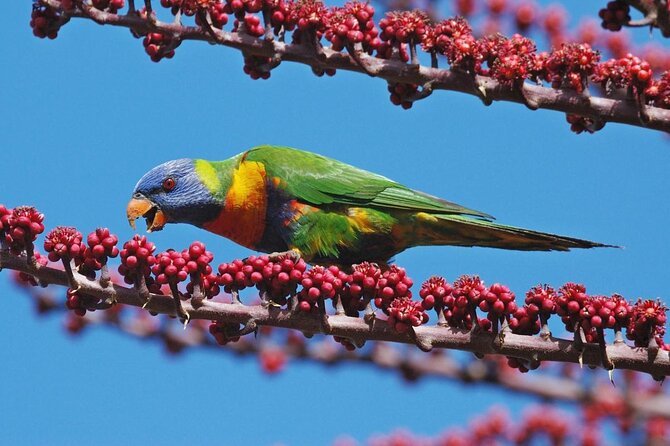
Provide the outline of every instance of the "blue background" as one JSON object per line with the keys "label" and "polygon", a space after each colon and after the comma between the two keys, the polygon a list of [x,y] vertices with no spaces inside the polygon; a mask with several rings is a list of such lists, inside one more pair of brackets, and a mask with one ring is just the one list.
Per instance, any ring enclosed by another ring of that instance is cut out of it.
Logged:
{"label": "blue background", "polygon": [[[667,196],[670,152],[666,135],[611,123],[597,135],[573,135],[560,112],[530,111],[517,104],[496,103],[485,109],[475,97],[440,91],[407,112],[391,105],[383,81],[341,71],[333,78],[316,78],[307,67],[284,62],[267,81],[252,81],[242,73],[242,58],[238,51],[185,41],[173,59],[154,65],[128,31],[73,19],[53,42],[33,38],[29,26],[30,2],[11,1],[3,5],[3,23],[0,27],[0,158],[0,201],[9,206],[33,204],[46,214],[46,226],[74,225],[86,233],[98,226],[108,226],[124,240],[133,235],[125,220],[125,205],[135,183],[146,170],[163,161],[183,157],[223,159],[260,143],[282,144],[315,151],[394,178],[410,186],[495,215],[500,222],[625,246],[622,250],[606,249],[557,253],[531,253],[465,248],[417,248],[397,256],[417,283],[432,274],[442,274],[451,280],[465,273],[477,273],[487,282],[501,281],[520,295],[537,283],[583,282],[593,294],[621,293],[630,298],[667,296],[668,237],[666,230],[670,212]],[[362,367],[330,368],[295,363],[277,377],[262,374],[256,361],[196,350],[176,359],[166,356],[160,348],[107,330],[92,330],[74,341],[63,332],[60,318],[38,319],[25,296],[14,288],[6,273],[0,277],[1,350],[0,383],[0,431],[5,444],[181,444],[326,444],[345,433],[360,440],[403,426],[423,435],[435,435],[449,426],[461,425],[496,402],[517,411],[534,399],[486,387],[471,387],[429,379],[409,386],[393,375]],[[247,250],[188,226],[171,226],[151,237],[160,249],[185,247],[193,239],[203,240],[221,261],[248,255]],[[599,5],[564,1],[574,17],[598,11]]]}

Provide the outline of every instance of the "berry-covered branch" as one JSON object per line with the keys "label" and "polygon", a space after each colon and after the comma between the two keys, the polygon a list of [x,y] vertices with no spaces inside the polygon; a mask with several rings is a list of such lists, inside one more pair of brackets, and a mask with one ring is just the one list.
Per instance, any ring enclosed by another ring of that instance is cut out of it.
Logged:
{"label": "berry-covered branch", "polygon": [[[106,309],[120,303],[144,308],[149,312],[178,316],[185,325],[193,319],[211,320],[210,332],[222,345],[266,326],[296,329],[307,334],[324,333],[351,349],[373,340],[417,345],[423,351],[441,348],[469,351],[479,355],[503,355],[509,357],[509,364],[523,371],[536,368],[544,361],[581,363],[610,370],[627,369],[646,372],[659,380],[670,373],[670,358],[662,337],[665,332],[666,308],[660,301],[641,300],[631,303],[621,296],[589,296],[582,285],[569,283],[556,290],[544,284],[528,291],[523,305],[517,304],[514,294],[502,284],[485,285],[477,276],[463,276],[451,283],[440,277],[432,277],[423,283],[419,292],[420,300],[413,300],[412,281],[403,269],[394,265],[383,271],[377,265],[365,263],[344,270],[337,267],[307,266],[303,261],[287,256],[261,256],[220,264],[216,273],[212,267],[213,255],[198,241],[182,251],[170,250],[155,254],[155,245],[144,237],[136,236],[117,249],[118,238],[105,229],[98,229],[85,237],[74,227],[57,227],[47,234],[43,245],[51,261],[60,262],[62,269],[48,265],[47,258],[36,252],[33,243],[44,228],[44,216],[33,208],[24,206],[11,209],[0,206],[0,267],[21,271],[25,280],[35,284],[68,286],[67,307],[82,316],[87,310]],[[548,320],[554,316],[560,317],[567,330],[574,333],[573,340],[557,339],[549,333]],[[108,260],[118,255],[122,259],[118,270],[130,288],[111,282],[106,271]],[[258,305],[243,305],[239,294],[245,287],[259,290],[261,301]],[[430,309],[436,312],[437,325],[427,326]],[[229,302],[217,298],[221,288],[232,297]],[[623,332],[634,344],[626,345]],[[609,343],[606,333],[612,333],[614,341]]]}
{"label": "berry-covered branch", "polygon": [[[72,18],[87,18],[101,24],[130,28],[135,36],[142,37],[145,49],[153,61],[173,57],[176,48],[185,40],[199,40],[239,49],[244,55],[244,71],[255,79],[266,79],[283,60],[309,65],[317,75],[333,74],[339,69],[369,74],[387,81],[392,102],[405,108],[439,90],[449,90],[474,95],[488,105],[495,101],[509,101],[523,104],[532,109],[547,109],[565,112],[573,130],[592,132],[602,128],[608,122],[617,122],[670,132],[670,73],[654,79],[650,63],[631,55],[600,63],[599,53],[586,44],[564,44],[550,52],[538,52],[533,41],[519,35],[507,38],[497,34],[476,38],[466,20],[458,17],[431,24],[426,14],[419,11],[390,12],[376,24],[373,19],[374,9],[368,4],[352,1],[341,7],[328,8],[318,0],[225,0],[163,0],[160,4],[175,16],[170,22],[159,20],[149,0],[144,2],[145,8],[138,10],[132,2],[126,14],[119,14],[124,1],[40,0],[35,3],[31,24],[37,36],[55,38],[60,27]],[[231,31],[224,30],[229,15],[236,17]],[[190,16],[196,17],[192,25],[184,25],[181,20]],[[420,65],[422,57],[430,58],[430,66]],[[446,59],[450,69],[437,68]]]}
{"label": "berry-covered branch", "polygon": [[[261,330],[258,337],[242,337],[237,341],[219,345],[209,333],[207,321],[193,321],[187,330],[182,330],[168,319],[151,317],[146,311],[123,305],[117,305],[108,311],[88,313],[83,318],[72,313],[65,314],[64,327],[71,335],[78,335],[95,326],[110,327],[128,335],[162,344],[168,353],[177,354],[191,348],[206,348],[240,356],[255,357],[264,371],[269,374],[280,373],[292,361],[309,362],[330,367],[362,364],[397,374],[412,382],[424,378],[446,379],[469,384],[488,384],[515,392],[537,397],[544,401],[563,401],[600,407],[619,407],[619,417],[630,418],[658,417],[670,420],[670,397],[657,385],[653,385],[631,372],[618,376],[616,388],[607,382],[593,382],[588,370],[578,370],[571,364],[542,368],[530,376],[521,375],[507,365],[503,357],[476,358],[468,356],[458,358],[444,350],[437,350],[429,355],[388,343],[372,343],[369,348],[350,350],[344,349],[330,339],[307,339],[299,333],[291,330],[273,330],[268,327]],[[38,314],[63,313],[65,308],[54,293],[39,287],[32,287],[16,274],[14,279],[32,299]]]}
{"label": "berry-covered branch", "polygon": [[[589,413],[588,408],[581,414],[568,413],[549,406],[534,406],[526,409],[521,417],[510,415],[504,407],[495,406],[471,420],[467,424],[461,423],[457,426],[448,426],[445,432],[430,437],[401,430],[384,435],[378,435],[371,438],[365,443],[374,446],[422,445],[429,446],[485,446],[489,445],[514,446],[551,445],[555,446],[568,445],[595,446],[612,444],[665,445],[668,440],[668,424],[666,420],[654,418],[643,420],[634,426],[618,426],[617,442],[609,435],[605,435],[609,413],[600,415]],[[334,442],[335,446],[354,446],[360,444],[353,440],[345,438]],[[439,417],[436,422],[441,422]]]}

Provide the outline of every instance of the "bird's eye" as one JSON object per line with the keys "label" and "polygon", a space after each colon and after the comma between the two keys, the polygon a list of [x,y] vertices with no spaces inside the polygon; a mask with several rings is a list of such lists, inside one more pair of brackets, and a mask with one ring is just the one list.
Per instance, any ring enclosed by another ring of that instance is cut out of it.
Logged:
{"label": "bird's eye", "polygon": [[163,182],[162,186],[164,190],[164,191],[168,192],[172,190],[173,190],[176,185],[175,179],[167,177]]}

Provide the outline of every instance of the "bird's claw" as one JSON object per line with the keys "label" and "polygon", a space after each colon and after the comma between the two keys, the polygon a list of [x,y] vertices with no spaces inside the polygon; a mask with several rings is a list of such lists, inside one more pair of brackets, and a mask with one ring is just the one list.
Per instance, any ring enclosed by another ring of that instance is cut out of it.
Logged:
{"label": "bird's claw", "polygon": [[275,252],[268,254],[269,260],[274,261],[286,259],[290,259],[295,263],[299,262],[302,257],[300,251],[296,249],[292,249],[282,252]]}

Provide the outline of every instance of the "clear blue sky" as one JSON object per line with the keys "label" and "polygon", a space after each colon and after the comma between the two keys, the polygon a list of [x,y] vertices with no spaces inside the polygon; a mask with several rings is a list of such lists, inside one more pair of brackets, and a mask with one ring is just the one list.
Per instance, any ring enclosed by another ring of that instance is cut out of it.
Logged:
{"label": "clear blue sky", "polygon": [[[0,129],[2,166],[0,201],[9,206],[32,203],[46,214],[46,226],[75,225],[85,233],[104,224],[125,239],[133,235],[125,220],[125,205],[136,180],[151,167],[166,160],[183,157],[222,159],[261,143],[288,145],[319,152],[398,180],[410,186],[495,215],[500,222],[625,246],[623,250],[606,249],[563,253],[529,253],[467,248],[419,248],[397,257],[417,282],[436,272],[452,280],[461,274],[476,273],[489,283],[501,281],[520,294],[539,281],[559,285],[567,281],[582,281],[592,293],[667,298],[668,239],[670,140],[658,133],[612,124],[596,135],[572,135],[562,114],[542,111],[532,112],[519,105],[497,103],[486,109],[473,97],[439,91],[407,112],[390,104],[384,82],[342,71],[333,78],[315,78],[307,67],[284,63],[268,81],[252,81],[242,73],[242,55],[232,50],[191,42],[183,43],[173,60],[154,65],[126,29],[105,28],[78,19],[64,27],[55,42],[33,39],[29,25],[30,1],[3,4],[4,23],[0,30]],[[3,340],[0,374],[0,430],[5,444],[184,444],[272,444],[279,441],[291,445],[327,444],[343,433],[362,440],[400,426],[431,436],[451,425],[461,425],[496,402],[517,410],[531,399],[484,387],[475,388],[428,380],[409,387],[397,377],[364,368],[331,369],[291,363],[285,373],[269,379],[254,362],[211,352],[192,352],[176,359],[166,357],[161,348],[105,330],[92,330],[74,341],[63,333],[60,318],[38,319],[26,297],[12,287],[7,273],[0,274],[0,336]],[[249,254],[244,249],[188,226],[172,226],[152,237],[160,249],[181,248],[196,238],[205,242],[221,261]]]}

